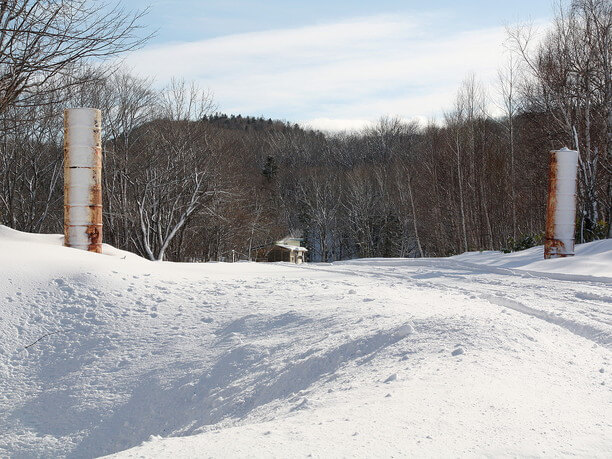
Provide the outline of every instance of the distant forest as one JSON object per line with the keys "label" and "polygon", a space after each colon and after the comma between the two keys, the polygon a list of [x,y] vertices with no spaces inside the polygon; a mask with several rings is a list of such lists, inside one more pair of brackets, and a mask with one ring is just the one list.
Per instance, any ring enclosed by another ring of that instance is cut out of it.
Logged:
{"label": "distant forest", "polygon": [[[311,261],[330,261],[362,257],[405,257],[444,256],[470,250],[516,250],[539,243],[544,229],[549,151],[567,146],[580,152],[576,242],[609,237],[612,207],[612,7],[608,0],[578,0],[559,10],[545,38],[536,40],[531,27],[508,28],[508,62],[499,72],[498,84],[485,88],[475,75],[467,76],[441,121],[422,125],[387,116],[359,132],[330,134],[315,131],[282,121],[217,113],[212,95],[193,84],[176,79],[160,91],[150,81],[90,60],[119,55],[142,44],[134,36],[138,19],[117,10],[115,20],[104,11],[107,22],[93,21],[103,13],[93,8],[83,22],[66,21],[46,31],[43,27],[53,19],[43,1],[36,17],[18,23],[21,29],[0,38],[0,223],[22,231],[63,233],[63,108],[80,106],[100,108],[103,114],[104,184],[104,241],[154,260],[202,261],[227,259],[233,251],[248,259],[253,248],[293,233],[303,234]],[[93,29],[57,31],[57,27],[88,23]],[[42,51],[31,52],[26,44],[38,37]],[[32,12],[0,12],[9,21]],[[500,108],[496,117],[487,111],[493,102]],[[97,47],[92,47],[91,35],[96,33]]]}

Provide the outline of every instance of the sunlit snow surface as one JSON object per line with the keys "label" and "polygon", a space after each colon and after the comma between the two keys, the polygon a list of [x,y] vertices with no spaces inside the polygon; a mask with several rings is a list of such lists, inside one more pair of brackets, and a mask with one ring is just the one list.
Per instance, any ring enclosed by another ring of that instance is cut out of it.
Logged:
{"label": "sunlit snow surface", "polygon": [[541,261],[541,247],[514,254],[472,253],[445,259],[376,259],[324,264],[182,264],[151,262],[105,245],[105,256],[61,247],[62,236],[22,234],[0,226],[0,457],[91,457],[120,452],[119,457],[250,457],[427,456],[504,455],[608,457],[612,447],[611,374],[612,324],[612,239],[578,246],[574,259]]}

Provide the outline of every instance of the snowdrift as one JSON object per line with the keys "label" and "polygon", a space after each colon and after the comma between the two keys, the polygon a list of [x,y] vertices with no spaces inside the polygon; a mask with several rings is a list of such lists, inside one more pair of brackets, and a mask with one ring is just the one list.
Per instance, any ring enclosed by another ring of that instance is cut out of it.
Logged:
{"label": "snowdrift", "polygon": [[578,246],[575,259],[537,261],[537,249],[517,254],[472,253],[446,259],[398,260],[359,260],[330,264],[187,264],[152,262],[109,246],[99,255],[62,247],[62,236],[25,234],[0,225],[0,457],[95,457],[107,454],[129,457],[343,456],[554,455],[572,454],[605,457],[612,447],[609,419],[611,326],[608,313],[612,303],[610,263],[611,240]]}
{"label": "snowdrift", "polygon": [[463,262],[476,264],[491,267],[517,269],[534,273],[561,274],[569,275],[575,278],[586,279],[587,276],[603,278],[608,281],[612,280],[612,239],[607,239],[576,245],[575,256],[547,260],[543,260],[543,245],[517,252],[506,254],[494,251],[472,252],[452,257],[451,259]]}

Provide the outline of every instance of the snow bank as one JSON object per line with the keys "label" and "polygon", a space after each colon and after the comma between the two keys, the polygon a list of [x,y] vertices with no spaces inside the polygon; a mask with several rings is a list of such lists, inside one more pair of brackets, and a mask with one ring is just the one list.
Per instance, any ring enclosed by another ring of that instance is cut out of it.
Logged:
{"label": "snow bank", "polygon": [[21,232],[0,224],[0,242],[6,250],[10,250],[11,245],[16,242],[31,243],[53,245],[63,245],[63,235],[49,234],[37,234]]}
{"label": "snow bank", "polygon": [[[14,263],[27,262],[32,262],[38,258],[43,262],[51,260],[56,256],[55,263],[59,262],[64,265],[71,261],[86,260],[90,262],[103,262],[106,258],[98,258],[96,254],[64,247],[64,236],[59,234],[36,234],[21,232],[0,224],[0,252],[8,259],[10,254],[14,256]],[[107,256],[135,262],[146,262],[148,261],[131,252],[118,249],[108,244],[103,244],[103,250],[102,254]]]}
{"label": "snow bank", "polygon": [[543,258],[543,245],[524,250],[507,254],[495,251],[471,252],[449,258],[457,261],[493,267],[514,269],[536,273],[549,273],[606,278],[612,281],[612,239],[607,239],[576,245],[575,256],[569,257],[545,260]]}
{"label": "snow bank", "polygon": [[[612,298],[609,282],[560,280],[553,290],[536,278],[515,275],[516,271],[454,259],[364,260],[331,264],[189,264],[154,262],[105,246],[103,255],[62,247],[62,236],[23,234],[0,226],[0,457],[91,457],[116,453],[119,457],[386,456],[577,456],[604,457],[612,448],[609,414],[612,332],[608,314]],[[607,251],[592,244],[580,249],[585,257],[601,258]]]}

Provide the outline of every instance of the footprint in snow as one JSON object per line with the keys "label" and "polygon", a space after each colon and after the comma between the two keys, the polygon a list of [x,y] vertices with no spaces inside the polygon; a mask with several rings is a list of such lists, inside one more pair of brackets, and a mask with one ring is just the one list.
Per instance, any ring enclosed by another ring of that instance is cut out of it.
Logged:
{"label": "footprint in snow", "polygon": [[465,353],[464,349],[462,347],[458,347],[452,351],[451,354],[453,356],[457,356],[461,355]]}
{"label": "footprint in snow", "polygon": [[72,287],[68,285],[64,279],[58,278],[54,280],[54,281],[60,290],[67,294],[73,294],[76,292],[75,291]]}

